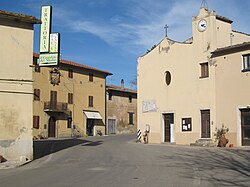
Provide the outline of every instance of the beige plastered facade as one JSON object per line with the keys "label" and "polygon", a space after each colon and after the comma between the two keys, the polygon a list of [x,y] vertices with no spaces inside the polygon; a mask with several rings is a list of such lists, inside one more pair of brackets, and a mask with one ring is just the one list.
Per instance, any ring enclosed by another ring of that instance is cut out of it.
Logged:
{"label": "beige plastered facade", "polygon": [[[241,146],[240,117],[239,107],[246,108],[250,103],[246,98],[250,91],[247,85],[249,81],[248,73],[242,73],[242,60],[241,53],[230,55],[224,59],[224,57],[212,57],[211,53],[217,49],[250,41],[250,35],[238,32],[232,30],[232,21],[224,17],[217,15],[215,11],[210,11],[206,8],[201,8],[198,15],[192,18],[192,37],[184,42],[177,42],[166,37],[150,51],[146,54],[138,58],[138,64],[137,68],[138,76],[138,129],[144,132],[146,125],[150,125],[149,139],[149,143],[158,143],[167,142],[188,145],[202,138],[201,125],[201,111],[210,111],[210,130],[208,139],[215,140],[214,134],[216,127],[219,128],[223,125],[229,128],[227,135],[231,144],[235,146]],[[173,113],[173,119],[170,130],[170,141],[165,141],[165,128],[164,115]],[[201,76],[201,63],[208,63],[209,75],[203,79]],[[191,131],[183,131],[184,118],[191,118]],[[202,31],[198,29],[200,20],[206,20],[206,28]],[[168,70],[171,75],[171,81],[169,85],[166,84],[166,73]]]}
{"label": "beige plastered facade", "polygon": [[[33,135],[35,139],[46,138],[82,137],[83,136],[88,135],[87,128],[88,120],[92,121],[93,129],[92,127],[93,135],[96,135],[97,130],[101,130],[102,133],[105,134],[105,122],[106,116],[105,112],[106,102],[105,98],[106,92],[105,88],[106,84],[106,77],[111,73],[79,64],[70,61],[62,60],[59,65],[60,77],[60,82],[57,86],[50,83],[50,72],[54,67],[40,67],[40,72],[36,72],[34,66],[33,71],[34,89],[40,89],[40,100],[33,100],[34,110],[34,116],[39,116],[39,127],[33,129]],[[45,107],[46,103],[50,106],[51,98],[51,91],[56,92],[57,94],[56,98],[57,107],[49,106]],[[89,118],[85,115],[85,111],[92,113],[98,113],[102,119],[95,119]],[[70,92],[73,96],[73,102],[71,105],[68,101],[68,95]],[[93,96],[93,106],[89,106],[89,96]],[[73,72],[73,77],[69,78],[69,70]],[[88,80],[91,73],[93,76],[93,81]],[[72,120],[71,125],[67,125],[70,117]],[[36,53],[34,64],[35,64],[38,57]],[[50,123],[52,119],[55,123]]]}
{"label": "beige plastered facade", "polygon": [[32,65],[33,47],[33,38],[34,36],[33,25],[40,21],[33,17],[2,11],[0,13],[0,93],[0,155],[4,156],[8,160],[19,160],[24,161],[33,159],[32,123],[33,105],[33,91],[32,68],[29,66]]}

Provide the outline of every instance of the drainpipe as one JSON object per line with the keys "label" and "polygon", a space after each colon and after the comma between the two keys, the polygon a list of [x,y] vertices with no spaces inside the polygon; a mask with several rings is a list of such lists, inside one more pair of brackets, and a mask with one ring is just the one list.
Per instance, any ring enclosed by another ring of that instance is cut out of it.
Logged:
{"label": "drainpipe", "polygon": [[233,33],[230,33],[230,46],[234,45],[233,44],[233,37],[234,37]]}

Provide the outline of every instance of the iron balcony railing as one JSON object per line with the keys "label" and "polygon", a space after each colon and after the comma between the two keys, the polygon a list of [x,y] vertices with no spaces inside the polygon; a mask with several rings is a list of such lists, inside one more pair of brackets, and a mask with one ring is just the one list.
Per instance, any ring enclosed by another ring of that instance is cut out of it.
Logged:
{"label": "iron balcony railing", "polygon": [[63,111],[61,112],[66,111],[68,110],[68,104],[63,102],[57,102],[47,101],[49,102],[44,102],[44,110],[47,111]]}

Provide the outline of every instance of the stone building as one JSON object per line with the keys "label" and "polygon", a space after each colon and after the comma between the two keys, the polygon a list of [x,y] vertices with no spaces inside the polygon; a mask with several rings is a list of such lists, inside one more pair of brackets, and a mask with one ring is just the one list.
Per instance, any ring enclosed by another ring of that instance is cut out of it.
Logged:
{"label": "stone building", "polygon": [[50,67],[40,67],[35,64],[37,64],[38,54],[34,54],[34,66],[33,70],[34,88],[34,99],[33,103],[34,107],[33,122],[33,132],[34,138],[51,138],[67,137],[89,135],[96,135],[97,130],[100,130],[104,135],[105,131],[105,120],[106,122],[105,109],[106,77],[112,73],[66,60],[60,60],[59,68],[60,76],[60,82],[57,84],[51,84],[52,73],[57,70]]}
{"label": "stone building", "polygon": [[135,133],[137,130],[137,94],[136,90],[129,89],[124,87],[124,82],[122,79],[121,84],[121,86],[108,85],[106,88],[107,99],[106,112],[107,113],[106,130],[107,134],[122,134]]}
{"label": "stone building", "polygon": [[32,16],[8,12],[0,10],[0,15],[0,92],[0,155],[4,156],[8,160],[19,160],[23,161],[33,159],[32,123],[33,105],[33,87],[32,70],[31,66],[33,61],[34,24],[40,24],[40,20]]}
{"label": "stone building", "polygon": [[150,51],[146,54],[138,58],[138,128],[144,131],[146,124],[150,125],[149,142],[154,143],[168,142],[179,144],[190,144],[196,142],[214,142],[216,129],[222,128],[222,126],[229,128],[229,132],[226,135],[231,145],[238,146],[250,145],[248,140],[250,136],[249,125],[249,110],[250,102],[247,96],[250,94],[250,89],[248,85],[250,81],[248,74],[249,68],[249,47],[250,35],[240,32],[232,30],[232,20],[222,16],[217,15],[215,11],[209,11],[206,7],[202,7],[198,15],[192,18],[192,37],[183,42],[174,41],[167,37],[165,38]]}

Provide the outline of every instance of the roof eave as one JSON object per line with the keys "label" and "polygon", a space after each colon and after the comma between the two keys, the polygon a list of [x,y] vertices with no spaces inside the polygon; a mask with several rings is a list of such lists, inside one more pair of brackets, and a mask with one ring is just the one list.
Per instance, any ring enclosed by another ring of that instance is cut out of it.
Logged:
{"label": "roof eave", "polygon": [[212,57],[216,57],[229,54],[232,53],[241,52],[239,51],[248,50],[250,49],[250,42],[245,42],[245,43],[233,45],[234,46],[228,46],[228,47],[216,49],[216,50],[212,52]]}
{"label": "roof eave", "polygon": [[226,22],[231,24],[232,22],[233,24],[233,21],[227,18],[222,16],[216,15],[216,19],[218,19],[218,20]]}
{"label": "roof eave", "polygon": [[27,23],[36,24],[41,24],[41,20],[40,20],[33,16],[29,16],[27,15],[14,13],[0,10],[0,17],[2,17],[10,20],[14,20],[14,21],[16,20]]}

